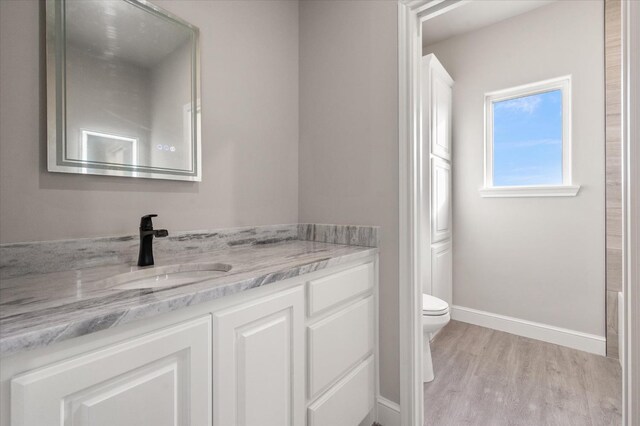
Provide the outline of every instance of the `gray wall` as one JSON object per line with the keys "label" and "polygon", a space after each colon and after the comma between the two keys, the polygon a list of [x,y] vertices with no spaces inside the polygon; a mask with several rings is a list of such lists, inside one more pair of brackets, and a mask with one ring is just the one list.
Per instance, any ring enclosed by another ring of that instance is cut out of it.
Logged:
{"label": "gray wall", "polygon": [[371,224],[382,225],[380,269],[380,381],[382,396],[399,402],[398,275],[398,158],[397,5],[391,1],[306,1],[300,2],[300,115],[299,196],[300,222]]}
{"label": "gray wall", "polygon": [[160,5],[201,28],[203,130],[203,183],[193,183],[52,173],[46,171],[46,125],[43,3],[34,0],[0,1],[0,165],[0,242],[34,241],[131,233],[137,229],[139,215],[152,212],[160,214],[158,225],[173,231],[233,226],[296,222],[298,217],[298,3],[288,1],[156,1]]}
{"label": "gray wall", "polygon": [[[454,304],[597,335],[604,336],[605,252],[604,205],[604,122],[603,3],[598,1],[560,1],[487,28],[453,38],[427,48],[425,54],[434,52],[455,80],[453,104],[453,198]],[[582,187],[576,198],[481,198],[478,191],[483,186],[483,94],[487,92],[572,73],[573,113],[573,180]]]}

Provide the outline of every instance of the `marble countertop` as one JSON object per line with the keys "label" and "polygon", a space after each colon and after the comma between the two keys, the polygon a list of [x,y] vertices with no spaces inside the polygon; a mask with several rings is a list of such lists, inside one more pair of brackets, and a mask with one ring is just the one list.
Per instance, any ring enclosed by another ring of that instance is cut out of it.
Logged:
{"label": "marble countertop", "polygon": [[0,357],[47,345],[156,315],[201,303],[369,256],[377,253],[378,248],[308,241],[292,240],[268,244],[247,245],[194,254],[156,256],[156,266],[186,263],[220,262],[232,265],[232,271],[216,273],[209,279],[197,283],[150,289],[116,289],[108,285],[108,277],[140,269],[126,264],[27,275],[3,279],[0,283]]}

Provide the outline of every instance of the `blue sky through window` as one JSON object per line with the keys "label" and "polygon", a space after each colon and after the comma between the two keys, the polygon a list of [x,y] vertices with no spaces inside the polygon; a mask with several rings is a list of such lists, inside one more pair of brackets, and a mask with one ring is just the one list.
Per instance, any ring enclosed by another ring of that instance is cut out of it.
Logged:
{"label": "blue sky through window", "polygon": [[493,102],[493,186],[554,185],[563,184],[562,173],[562,90],[554,90],[547,92],[501,101]]}

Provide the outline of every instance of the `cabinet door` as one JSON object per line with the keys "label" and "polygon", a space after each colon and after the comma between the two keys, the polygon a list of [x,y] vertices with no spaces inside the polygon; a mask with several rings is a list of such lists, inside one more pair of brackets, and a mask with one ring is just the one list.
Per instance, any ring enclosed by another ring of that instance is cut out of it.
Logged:
{"label": "cabinet door", "polygon": [[432,277],[431,281],[432,285],[432,295],[445,301],[451,306],[453,302],[452,297],[452,245],[450,240],[439,244],[433,245],[431,249],[432,256],[431,260],[432,268]]}
{"label": "cabinet door", "polygon": [[291,426],[304,424],[304,289],[298,287],[214,314],[214,374],[213,378],[214,412],[214,426]]}
{"label": "cabinet door", "polygon": [[432,132],[431,137],[431,153],[449,161],[451,157],[452,121],[452,89],[449,83],[434,69],[431,74],[431,114],[431,128]]}
{"label": "cabinet door", "polygon": [[442,241],[451,237],[451,167],[450,163],[441,159],[436,157],[432,157],[431,164],[431,243]]}
{"label": "cabinet door", "polygon": [[11,381],[11,425],[16,426],[28,425],[37,426],[59,425],[88,426],[158,426],[211,425],[211,317],[205,317],[155,332],[17,376]]}

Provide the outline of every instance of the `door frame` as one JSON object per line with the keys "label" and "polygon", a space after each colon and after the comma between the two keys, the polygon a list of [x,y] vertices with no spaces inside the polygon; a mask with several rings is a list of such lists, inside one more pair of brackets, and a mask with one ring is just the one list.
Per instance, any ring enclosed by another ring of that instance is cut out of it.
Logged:
{"label": "door frame", "polygon": [[622,360],[623,368],[623,425],[640,425],[640,139],[639,135],[640,105],[640,1],[622,0],[623,91],[622,96],[623,162],[623,207],[624,241],[625,252],[623,260],[624,323]]}
{"label": "door frame", "polygon": [[422,339],[422,289],[420,281],[421,273],[420,222],[422,197],[424,193],[422,189],[421,148],[421,96],[420,77],[422,54],[422,22],[447,12],[463,4],[467,0],[398,0],[399,120],[399,294],[400,386],[401,426],[417,426],[423,424]]}
{"label": "door frame", "polygon": [[[399,162],[399,279],[400,401],[402,426],[419,426],[423,424],[422,343],[420,246],[419,241],[420,232],[421,176],[421,141],[420,67],[422,52],[422,22],[447,12],[463,4],[469,0],[398,0],[398,4]],[[621,0],[623,17],[623,138],[625,161],[623,183],[626,205],[623,211],[625,227],[625,283],[623,389],[623,425],[640,424],[640,323],[640,248],[640,184],[640,160],[638,132],[640,109],[640,80],[640,47],[638,41],[640,34],[640,1]]]}

